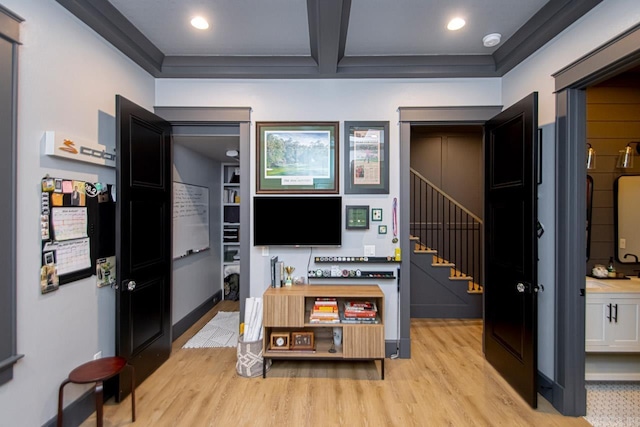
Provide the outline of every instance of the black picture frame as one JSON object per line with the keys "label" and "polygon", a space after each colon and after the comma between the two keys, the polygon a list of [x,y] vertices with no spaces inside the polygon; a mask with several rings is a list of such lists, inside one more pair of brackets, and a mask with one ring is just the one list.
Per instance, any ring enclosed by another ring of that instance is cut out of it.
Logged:
{"label": "black picture frame", "polygon": [[256,122],[256,194],[275,193],[306,193],[339,194],[339,122]]}
{"label": "black picture frame", "polygon": [[371,211],[371,220],[374,221],[382,221],[382,217],[383,209],[379,208],[373,208]]}
{"label": "black picture frame", "polygon": [[389,121],[345,121],[345,128],[344,141],[345,147],[344,158],[345,183],[344,193],[349,194],[389,194],[389,145],[388,141]]}
{"label": "black picture frame", "polygon": [[345,220],[345,229],[364,230],[369,229],[369,206],[359,205],[347,205],[345,208],[346,219]]}

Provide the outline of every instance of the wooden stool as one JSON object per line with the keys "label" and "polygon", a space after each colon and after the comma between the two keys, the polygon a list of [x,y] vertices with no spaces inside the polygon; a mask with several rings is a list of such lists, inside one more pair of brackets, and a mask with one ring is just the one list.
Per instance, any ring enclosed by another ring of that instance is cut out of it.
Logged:
{"label": "wooden stool", "polygon": [[115,356],[102,358],[91,361],[79,366],[71,371],[67,379],[60,385],[59,392],[58,404],[57,427],[62,427],[63,423],[63,389],[69,382],[78,384],[95,383],[96,414],[97,426],[102,427],[103,423],[103,382],[120,373],[127,364],[131,369],[131,390],[132,412],[132,422],[135,422],[135,372],[132,365],[128,365],[126,359],[122,357]]}

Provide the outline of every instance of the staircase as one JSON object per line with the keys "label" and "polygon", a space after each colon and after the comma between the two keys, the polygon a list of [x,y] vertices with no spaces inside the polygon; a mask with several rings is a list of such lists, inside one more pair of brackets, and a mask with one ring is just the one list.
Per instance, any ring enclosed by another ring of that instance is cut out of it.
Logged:
{"label": "staircase", "polygon": [[411,317],[424,318],[482,318],[482,299],[480,295],[483,291],[482,278],[482,220],[412,169],[411,174],[411,193],[410,234],[414,249],[410,255],[411,273]]}

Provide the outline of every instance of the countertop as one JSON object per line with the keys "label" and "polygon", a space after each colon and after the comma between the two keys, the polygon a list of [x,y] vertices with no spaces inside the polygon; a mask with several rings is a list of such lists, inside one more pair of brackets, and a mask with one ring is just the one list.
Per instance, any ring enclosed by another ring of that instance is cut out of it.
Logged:
{"label": "countertop", "polygon": [[636,293],[640,294],[640,278],[632,277],[628,280],[620,280],[614,279],[610,280],[604,279],[598,279],[590,277],[586,277],[586,289],[587,293]]}

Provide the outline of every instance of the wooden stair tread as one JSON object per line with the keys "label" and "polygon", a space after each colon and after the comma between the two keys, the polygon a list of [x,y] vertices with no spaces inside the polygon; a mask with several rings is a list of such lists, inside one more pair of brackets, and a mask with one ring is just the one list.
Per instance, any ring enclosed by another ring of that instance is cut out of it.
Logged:
{"label": "wooden stair tread", "polygon": [[419,238],[411,235],[409,240],[416,241],[413,252],[417,254],[429,254],[433,255],[433,260],[431,264],[432,267],[447,267],[451,269],[450,273],[449,280],[454,281],[466,281],[468,284],[467,294],[483,294],[483,287],[475,282],[472,276],[468,276],[455,268],[455,264],[448,261],[443,258],[436,255],[438,251],[430,248],[419,242]]}
{"label": "wooden stair tread", "polygon": [[415,253],[434,254],[438,252],[437,251],[429,249],[414,249],[414,253]]}

